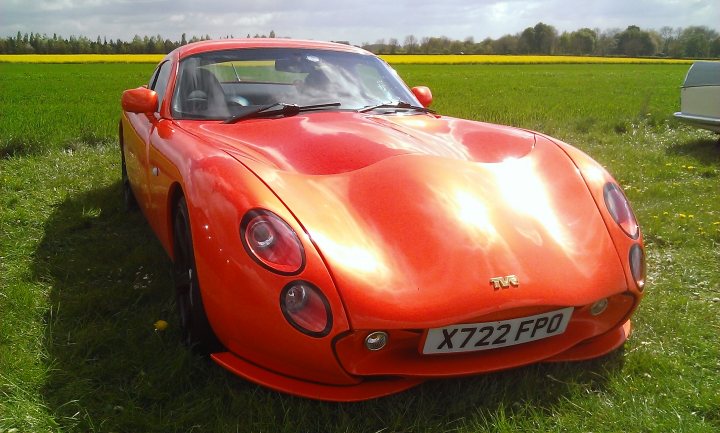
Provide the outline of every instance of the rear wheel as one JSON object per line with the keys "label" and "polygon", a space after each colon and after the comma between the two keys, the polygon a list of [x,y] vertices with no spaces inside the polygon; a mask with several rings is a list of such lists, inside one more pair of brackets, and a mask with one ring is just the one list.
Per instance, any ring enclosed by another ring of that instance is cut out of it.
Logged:
{"label": "rear wheel", "polygon": [[173,225],[175,262],[173,268],[176,296],[176,304],[179,314],[183,342],[197,352],[204,354],[215,352],[221,350],[222,346],[213,332],[208,321],[204,308],[195,263],[189,216],[185,198],[181,197],[175,207]]}

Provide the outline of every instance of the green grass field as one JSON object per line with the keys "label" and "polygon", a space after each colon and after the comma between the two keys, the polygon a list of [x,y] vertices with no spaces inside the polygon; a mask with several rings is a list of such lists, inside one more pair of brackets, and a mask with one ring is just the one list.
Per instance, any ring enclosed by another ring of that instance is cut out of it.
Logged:
{"label": "green grass field", "polygon": [[[537,129],[577,145],[606,166],[625,188],[644,229],[649,263],[647,294],[635,316],[635,332],[622,351],[591,362],[532,366],[490,375],[429,382],[413,390],[378,400],[353,404],[324,403],[286,396],[240,380],[204,359],[196,357],[179,344],[169,262],[140,214],[123,214],[116,133],[121,90],[143,84],[154,69],[147,64],[45,65],[0,64],[0,433],[60,431],[67,432],[514,432],[720,432],[720,147],[717,136],[680,125],[670,118],[679,105],[679,86],[688,67],[683,65],[401,65],[397,69],[409,84],[431,86],[439,113]],[[161,318],[171,324],[165,332],[156,331],[152,324]]]}

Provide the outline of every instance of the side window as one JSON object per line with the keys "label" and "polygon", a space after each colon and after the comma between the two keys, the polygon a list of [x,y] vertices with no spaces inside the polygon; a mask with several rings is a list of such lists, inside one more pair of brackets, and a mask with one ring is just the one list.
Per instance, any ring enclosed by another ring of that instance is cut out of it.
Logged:
{"label": "side window", "polygon": [[149,88],[157,93],[158,97],[158,109],[161,107],[165,94],[171,70],[171,62],[167,61],[159,65],[151,80]]}
{"label": "side window", "polygon": [[148,83],[147,87],[151,89],[154,84],[156,80],[160,69],[162,65],[163,64],[159,65],[158,65],[153,72],[148,82]]}

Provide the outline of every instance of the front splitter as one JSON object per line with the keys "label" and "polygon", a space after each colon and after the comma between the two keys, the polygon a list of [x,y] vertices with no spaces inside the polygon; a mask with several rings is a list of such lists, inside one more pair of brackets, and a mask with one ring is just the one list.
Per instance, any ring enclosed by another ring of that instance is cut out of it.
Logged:
{"label": "front splitter", "polygon": [[428,379],[426,378],[383,377],[366,379],[356,384],[350,385],[337,386],[304,381],[286,376],[263,369],[236,356],[229,352],[221,352],[210,355],[212,359],[219,365],[233,373],[250,381],[269,388],[292,395],[319,400],[339,402],[349,402],[360,401],[377,398],[397,393],[416,386]]}

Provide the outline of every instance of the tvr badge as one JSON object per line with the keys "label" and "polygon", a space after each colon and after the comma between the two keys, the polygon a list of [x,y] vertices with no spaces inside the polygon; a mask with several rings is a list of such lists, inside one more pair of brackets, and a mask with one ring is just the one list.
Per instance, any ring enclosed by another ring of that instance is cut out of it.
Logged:
{"label": "tvr badge", "polygon": [[490,282],[495,290],[506,288],[508,288],[511,286],[515,287],[519,287],[519,278],[515,275],[509,275],[507,276],[490,278]]}

